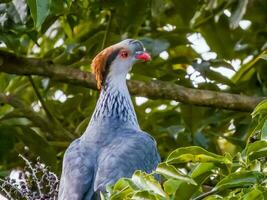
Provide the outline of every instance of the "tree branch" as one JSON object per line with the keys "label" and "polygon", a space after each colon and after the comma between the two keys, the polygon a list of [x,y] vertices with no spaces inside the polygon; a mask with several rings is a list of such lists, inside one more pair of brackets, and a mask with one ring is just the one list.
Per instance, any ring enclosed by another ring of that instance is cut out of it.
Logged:
{"label": "tree branch", "polygon": [[[160,99],[175,100],[187,104],[212,107],[224,109],[244,111],[252,111],[254,108],[264,97],[251,97],[237,94],[233,94],[213,91],[196,89],[188,88],[168,82],[158,81],[145,82],[132,80],[128,82],[129,91],[133,95],[147,97],[153,99]],[[49,77],[54,80],[86,87],[96,89],[95,78],[91,73],[85,72],[65,66],[56,65],[49,61],[42,59],[20,57],[8,52],[0,51],[0,71],[11,74],[24,75],[37,75]]]}

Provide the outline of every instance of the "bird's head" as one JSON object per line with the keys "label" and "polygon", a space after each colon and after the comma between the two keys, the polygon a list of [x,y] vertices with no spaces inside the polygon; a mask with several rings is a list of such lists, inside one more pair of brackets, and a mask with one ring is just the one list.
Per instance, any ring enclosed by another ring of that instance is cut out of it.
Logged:
{"label": "bird's head", "polygon": [[97,88],[100,89],[105,82],[108,77],[119,80],[121,78],[125,78],[127,74],[131,69],[134,64],[139,61],[147,61],[152,60],[150,56],[145,50],[143,45],[140,41],[131,39],[126,39],[103,50],[98,54],[96,56],[93,60],[91,66],[92,66],[92,70],[96,77],[97,84]]}

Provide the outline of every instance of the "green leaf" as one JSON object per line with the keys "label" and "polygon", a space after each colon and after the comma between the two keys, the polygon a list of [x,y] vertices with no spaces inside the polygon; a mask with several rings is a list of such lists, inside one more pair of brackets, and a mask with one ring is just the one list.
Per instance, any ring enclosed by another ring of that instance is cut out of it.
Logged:
{"label": "green leaf", "polygon": [[265,52],[262,52],[256,57],[247,63],[242,65],[238,71],[236,72],[232,78],[232,80],[235,84],[239,84],[245,81],[249,81],[251,78],[255,73],[255,66],[257,62],[258,62],[260,58]]}
{"label": "green leaf", "polygon": [[36,28],[39,29],[46,18],[49,14],[50,12],[51,0],[27,0],[28,4],[30,8],[31,14],[32,17]]}
{"label": "green leaf", "polygon": [[245,200],[264,200],[264,197],[262,191],[261,191],[257,189],[253,188],[252,190],[244,195],[242,199]]}
{"label": "green leaf", "polygon": [[203,199],[206,200],[221,200],[225,199],[221,196],[217,195],[213,195],[209,196]]}
{"label": "green leaf", "polygon": [[256,107],[252,113],[253,114],[251,114],[253,118],[258,115],[264,112],[267,112],[267,99],[266,99],[262,101],[256,106]]}
{"label": "green leaf", "polygon": [[258,56],[262,59],[267,60],[267,54],[263,54],[263,55]]}
{"label": "green leaf", "polygon": [[259,158],[263,158],[267,156],[267,141],[257,141],[253,143],[248,145],[245,151],[246,153],[246,154],[250,160],[253,160]]}
{"label": "green leaf", "polygon": [[119,190],[123,190],[128,187],[129,187],[129,180],[125,178],[121,178],[123,179],[119,179],[116,183],[113,188],[113,190],[117,191],[117,190],[121,191]]}
{"label": "green leaf", "polygon": [[209,61],[211,64],[211,66],[216,68],[219,67],[224,67],[231,70],[235,71],[234,67],[233,66],[229,61],[222,59],[212,59],[214,60],[209,60]]}
{"label": "green leaf", "polygon": [[212,163],[199,163],[193,170],[190,175],[199,185],[203,183],[209,176],[211,173],[212,175],[212,168],[213,170],[216,166]]}
{"label": "green leaf", "polygon": [[213,191],[221,191],[227,189],[239,187],[243,188],[246,187],[253,186],[254,184],[258,184],[262,181],[264,177],[262,173],[253,171],[243,171],[239,172],[233,173],[224,178],[219,182],[217,184],[212,190]]}
{"label": "green leaf", "polygon": [[187,147],[179,148],[172,152],[168,157],[166,162],[171,164],[176,163],[195,162],[199,162],[203,163],[210,162],[218,163],[231,164],[232,162],[229,158],[212,153],[200,147],[196,146],[190,146],[192,147]]}
{"label": "green leaf", "polygon": [[249,0],[240,0],[239,2],[238,0],[238,5],[235,11],[233,12],[231,17],[230,18],[230,27],[234,29],[238,27],[239,25],[239,23],[243,16],[245,15],[247,7],[248,1]]}
{"label": "green leaf", "polygon": [[164,51],[170,46],[169,42],[165,40],[153,39],[145,37],[146,38],[141,38],[140,40],[144,45],[147,51],[151,53],[154,56],[156,56],[163,51]]}
{"label": "green leaf", "polygon": [[187,200],[191,198],[198,190],[200,185],[202,185],[210,176],[210,175],[214,173],[213,169],[214,169],[218,168],[212,163],[199,163],[195,168],[191,170],[190,175],[195,181],[199,186],[194,185],[190,185],[184,182],[180,182],[180,184],[176,183],[177,184],[176,187],[175,197],[180,200]]}
{"label": "green leaf", "polygon": [[[163,184],[164,190],[166,193],[170,195],[175,193],[180,186],[183,182],[181,180],[175,179],[170,179],[166,180]],[[187,186],[189,185],[187,184],[186,184]]]}
{"label": "green leaf", "polygon": [[19,126],[18,129],[18,137],[23,141],[25,145],[29,147],[30,151],[36,155],[36,157],[40,156],[41,160],[43,161],[55,170],[56,170],[56,167],[57,161],[55,149],[51,146],[49,145],[45,138],[44,138],[37,133],[37,132],[30,128],[26,126]]}
{"label": "green leaf", "polygon": [[193,179],[188,176],[185,175],[180,172],[172,165],[166,164],[168,163],[160,163],[156,169],[156,173],[160,174],[166,177],[167,178],[171,178],[176,179],[187,182],[188,183],[195,185],[197,185],[197,184]]}
{"label": "green leaf", "polygon": [[262,127],[261,132],[261,140],[267,140],[267,121],[266,119]]}
{"label": "green leaf", "polygon": [[0,92],[3,92],[5,90],[9,83],[9,79],[6,74],[2,74],[4,73],[0,74],[0,81],[1,79],[0,84]]}
{"label": "green leaf", "polygon": [[17,142],[16,139],[16,132],[17,130],[13,127],[8,126],[4,126],[0,125],[0,159],[1,163],[5,163],[9,155],[10,157],[11,152],[14,147],[15,143]]}
{"label": "green leaf", "polygon": [[151,192],[144,190],[146,191],[139,191],[134,194],[131,199],[134,200],[158,200],[163,198],[156,198],[158,197],[154,194],[150,193]]}
{"label": "green leaf", "polygon": [[167,195],[163,190],[161,186],[152,175],[146,174],[140,171],[137,171],[133,174],[132,179],[133,183],[138,186],[141,190],[153,191],[154,193],[159,195],[163,197],[167,197]]}
{"label": "green leaf", "polygon": [[126,199],[134,194],[134,189],[130,186],[133,185],[132,180],[127,178],[120,178],[113,187],[110,192],[112,193],[109,199],[111,200]]}
{"label": "green leaf", "polygon": [[218,72],[211,70],[207,70],[204,75],[211,80],[213,80],[219,83],[225,84],[231,86],[233,86],[234,85],[232,81],[225,76]]}

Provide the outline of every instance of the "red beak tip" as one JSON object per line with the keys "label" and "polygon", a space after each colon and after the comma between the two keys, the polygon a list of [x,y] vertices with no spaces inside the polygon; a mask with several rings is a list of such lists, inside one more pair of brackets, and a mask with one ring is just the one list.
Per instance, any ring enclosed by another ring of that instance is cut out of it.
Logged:
{"label": "red beak tip", "polygon": [[149,61],[151,60],[151,56],[146,52],[145,52],[141,54],[136,56],[136,57],[138,60]]}

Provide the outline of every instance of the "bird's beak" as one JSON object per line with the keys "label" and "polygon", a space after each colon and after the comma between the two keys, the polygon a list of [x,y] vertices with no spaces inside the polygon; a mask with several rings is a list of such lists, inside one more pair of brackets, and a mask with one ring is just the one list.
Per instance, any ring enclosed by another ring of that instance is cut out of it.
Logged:
{"label": "bird's beak", "polygon": [[135,53],[135,58],[138,60],[146,61],[150,61],[151,59],[150,53],[149,55],[147,52],[143,51],[139,51]]}

